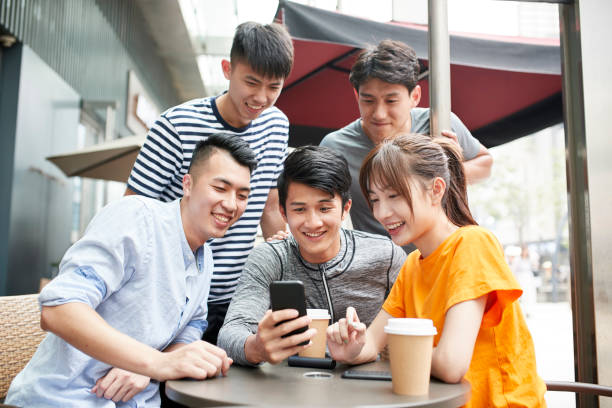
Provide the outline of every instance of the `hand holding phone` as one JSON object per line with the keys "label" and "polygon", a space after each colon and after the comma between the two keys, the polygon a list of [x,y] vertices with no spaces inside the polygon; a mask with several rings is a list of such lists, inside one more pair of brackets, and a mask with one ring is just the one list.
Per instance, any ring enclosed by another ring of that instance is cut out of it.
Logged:
{"label": "hand holding phone", "polygon": [[275,281],[270,286],[270,295],[272,310],[268,310],[259,322],[256,334],[247,338],[245,345],[245,354],[248,361],[255,364],[264,361],[274,364],[279,363],[289,357],[305,349],[309,344],[310,340],[316,333],[316,329],[308,329],[308,319],[306,315],[306,308],[303,284],[298,281]]}
{"label": "hand holding phone", "polygon": [[[298,311],[298,317],[304,316],[307,314],[304,288],[302,281],[273,281],[270,286],[270,295],[271,307],[273,311],[288,309],[294,309]],[[283,338],[305,332],[308,328],[307,326],[303,326],[283,336]],[[300,343],[300,345],[304,345],[308,344],[308,340],[304,342]],[[283,321],[276,324],[278,325],[287,321]]]}

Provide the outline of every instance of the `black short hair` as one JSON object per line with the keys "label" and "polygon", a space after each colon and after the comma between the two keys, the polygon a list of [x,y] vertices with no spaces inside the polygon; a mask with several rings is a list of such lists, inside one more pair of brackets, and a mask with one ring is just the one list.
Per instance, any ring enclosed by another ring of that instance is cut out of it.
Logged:
{"label": "black short hair", "polygon": [[194,149],[188,173],[193,175],[193,169],[199,166],[208,160],[211,155],[217,150],[222,150],[227,152],[241,165],[249,168],[251,174],[257,166],[256,155],[247,142],[240,137],[232,134],[218,133],[210,136],[206,139],[199,142]]}
{"label": "black short hair", "polygon": [[350,198],[351,177],[346,159],[335,151],[326,147],[308,145],[294,149],[287,157],[284,163],[284,168],[277,181],[277,185],[280,205],[286,210],[287,193],[290,183],[297,182],[326,192],[333,196],[337,193],[341,198],[343,207]]}
{"label": "black short hair", "polygon": [[354,88],[358,92],[361,85],[370,79],[375,78],[388,83],[405,85],[410,93],[418,85],[418,78],[420,71],[420,65],[415,52],[412,48],[403,42],[391,40],[383,40],[376,46],[370,46],[360,53],[357,59],[351,69],[349,79]]}
{"label": "black short hair", "polygon": [[236,62],[245,62],[258,74],[268,78],[287,78],[292,70],[294,54],[293,44],[290,36],[285,27],[279,24],[275,23],[264,25],[253,22],[246,22],[239,25],[236,29],[230,54],[230,59],[233,65]]}

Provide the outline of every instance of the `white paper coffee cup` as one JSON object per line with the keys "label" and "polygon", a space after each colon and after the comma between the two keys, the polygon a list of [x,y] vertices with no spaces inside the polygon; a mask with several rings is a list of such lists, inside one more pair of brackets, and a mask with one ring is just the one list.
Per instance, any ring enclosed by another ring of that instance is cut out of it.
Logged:
{"label": "white paper coffee cup", "polygon": [[308,328],[313,328],[317,329],[317,334],[312,338],[312,345],[298,354],[302,357],[324,358],[326,350],[326,331],[329,324],[329,320],[331,317],[327,309],[307,309],[307,314],[312,320]]}
{"label": "white paper coffee cup", "polygon": [[433,337],[438,333],[431,319],[405,318],[390,318],[384,330],[387,334],[390,358],[393,392],[402,395],[424,395],[428,393],[431,368],[431,362],[433,347]]}

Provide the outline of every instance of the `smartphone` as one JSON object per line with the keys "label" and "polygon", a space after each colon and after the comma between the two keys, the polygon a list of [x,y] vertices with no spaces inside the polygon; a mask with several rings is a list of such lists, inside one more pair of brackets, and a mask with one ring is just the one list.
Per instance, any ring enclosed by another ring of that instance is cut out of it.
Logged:
{"label": "smartphone", "polygon": [[[298,317],[306,315],[306,306],[304,286],[302,282],[298,280],[293,281],[273,281],[270,285],[270,295],[271,307],[273,311],[288,309],[293,309],[297,310],[299,314]],[[293,331],[281,337],[288,337],[296,334],[305,332],[308,328],[308,326],[304,326]],[[309,344],[307,340],[299,345],[304,345]],[[283,322],[279,322],[278,324],[285,323]]]}
{"label": "smartphone", "polygon": [[391,373],[387,371],[364,370],[354,369],[350,369],[343,372],[342,378],[351,379],[377,380],[386,381],[391,381]]}
{"label": "smartphone", "polygon": [[324,358],[320,358],[302,357],[298,355],[293,355],[288,358],[288,365],[298,367],[318,368],[325,369],[334,369],[336,366],[336,361],[328,357]]}

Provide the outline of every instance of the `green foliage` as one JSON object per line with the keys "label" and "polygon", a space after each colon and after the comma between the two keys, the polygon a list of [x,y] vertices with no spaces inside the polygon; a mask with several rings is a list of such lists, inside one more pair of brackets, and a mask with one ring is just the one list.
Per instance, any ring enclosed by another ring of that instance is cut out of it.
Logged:
{"label": "green foliage", "polygon": [[[554,239],[558,233],[557,226],[567,210],[567,204],[565,174],[565,153],[562,127],[555,127],[492,149],[494,160],[491,178],[469,188],[470,205],[480,223],[494,230],[502,242],[518,244],[529,242]],[[500,231],[495,231],[496,227],[509,224],[515,232],[512,237]],[[565,226],[563,235],[567,235],[567,226]]]}

